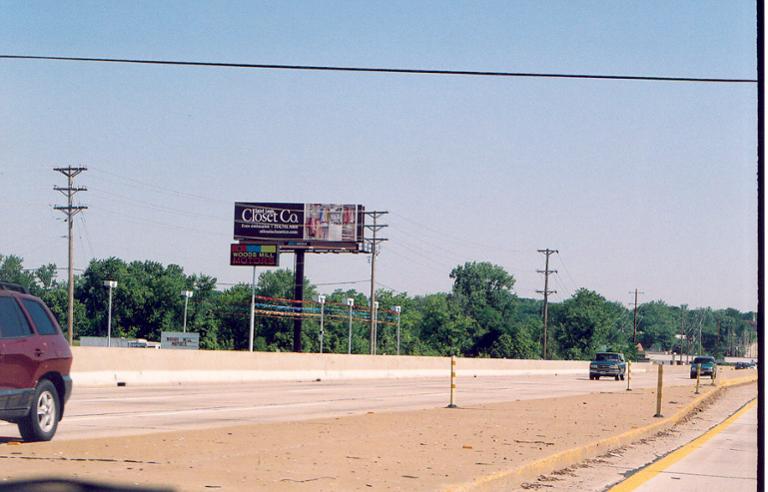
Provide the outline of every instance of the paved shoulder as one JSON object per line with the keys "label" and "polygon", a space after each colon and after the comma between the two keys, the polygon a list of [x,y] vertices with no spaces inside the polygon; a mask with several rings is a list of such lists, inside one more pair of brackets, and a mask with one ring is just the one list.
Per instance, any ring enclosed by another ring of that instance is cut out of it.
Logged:
{"label": "paved shoulder", "polygon": [[666,490],[703,492],[708,491],[755,491],[757,487],[756,475],[757,459],[757,412],[754,400],[732,416],[703,435],[658,461],[639,471],[628,479],[612,488],[611,492],[624,492],[632,490],[645,492]]}

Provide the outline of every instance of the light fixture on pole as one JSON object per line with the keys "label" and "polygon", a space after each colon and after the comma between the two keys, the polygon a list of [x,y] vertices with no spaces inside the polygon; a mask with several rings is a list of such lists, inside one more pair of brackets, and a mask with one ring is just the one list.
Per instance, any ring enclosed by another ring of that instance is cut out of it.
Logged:
{"label": "light fixture on pole", "polygon": [[187,316],[187,311],[188,303],[189,299],[193,296],[193,291],[189,290],[185,290],[180,294],[185,297],[184,305],[183,326],[183,330],[184,334],[186,332]]}
{"label": "light fixture on pole", "polygon": [[346,302],[349,308],[349,313],[348,346],[348,354],[351,354],[352,342],[352,312],[354,304],[354,298],[347,298]]}
{"label": "light fixture on pole", "polygon": [[394,310],[397,314],[397,347],[396,354],[400,356],[400,328],[401,306],[394,306]]}
{"label": "light fixture on pole", "polygon": [[379,302],[375,301],[373,304],[373,330],[371,344],[371,354],[376,356],[377,348],[377,342],[378,314]]}
{"label": "light fixture on pole", "polygon": [[103,282],[103,285],[109,289],[108,314],[107,339],[107,346],[111,348],[111,326],[112,304],[112,289],[117,287],[117,281],[111,280],[107,280]]}
{"label": "light fixture on pole", "polygon": [[324,325],[324,306],[326,298],[323,294],[318,296],[318,301],[320,305],[320,331],[319,335],[320,347],[320,353],[323,354],[323,347]]}

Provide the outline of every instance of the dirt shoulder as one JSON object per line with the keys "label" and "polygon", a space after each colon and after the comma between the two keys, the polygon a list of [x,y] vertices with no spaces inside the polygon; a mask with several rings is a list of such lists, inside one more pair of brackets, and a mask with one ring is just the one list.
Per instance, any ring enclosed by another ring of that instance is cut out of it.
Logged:
{"label": "dirt shoulder", "polygon": [[[553,453],[613,435],[654,422],[655,391],[637,390],[630,392],[594,394],[553,399],[519,401],[459,408],[383,413],[297,422],[276,423],[106,439],[92,439],[15,445],[10,443],[0,445],[0,480],[53,476],[116,483],[167,486],[182,490],[224,489],[233,490],[358,490],[381,489],[433,490],[512,468]],[[695,398],[692,386],[664,388],[664,415],[671,415]],[[714,389],[708,383],[702,386],[702,393]]]}

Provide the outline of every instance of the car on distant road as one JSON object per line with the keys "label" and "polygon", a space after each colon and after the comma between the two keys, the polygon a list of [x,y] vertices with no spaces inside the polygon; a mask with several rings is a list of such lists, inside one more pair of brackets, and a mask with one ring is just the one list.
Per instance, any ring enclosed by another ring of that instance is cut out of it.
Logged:
{"label": "car on distant road", "polygon": [[52,439],[64,414],[64,407],[71,393],[72,382],[69,374],[72,362],[71,350],[55,318],[40,298],[32,295],[23,286],[0,281],[0,420],[16,423],[24,441],[47,441]]}
{"label": "car on distant road", "polygon": [[622,353],[610,352],[598,352],[595,356],[594,360],[590,362],[589,376],[591,380],[596,380],[603,376],[608,376],[613,377],[617,380],[624,380],[626,371],[626,362]]}
{"label": "car on distant road", "polygon": [[694,380],[697,376],[697,365],[700,365],[700,376],[709,376],[714,379],[717,366],[714,357],[708,356],[696,356],[691,363],[690,372],[690,378]]}

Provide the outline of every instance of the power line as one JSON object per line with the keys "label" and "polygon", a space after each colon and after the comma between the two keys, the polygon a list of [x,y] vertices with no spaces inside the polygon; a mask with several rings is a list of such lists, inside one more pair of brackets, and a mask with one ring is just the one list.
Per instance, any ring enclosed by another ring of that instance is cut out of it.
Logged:
{"label": "power line", "polygon": [[347,72],[378,73],[417,75],[483,76],[487,77],[522,78],[548,78],[614,80],[680,82],[709,83],[758,83],[756,79],[693,77],[597,74],[552,73],[452,70],[367,67],[303,65],[263,64],[183,61],[139,59],[78,57],[22,55],[0,55],[0,59],[41,60],[133,64],[156,65],[189,66],[219,68],[235,68],[281,70]]}

